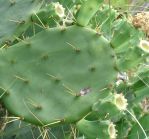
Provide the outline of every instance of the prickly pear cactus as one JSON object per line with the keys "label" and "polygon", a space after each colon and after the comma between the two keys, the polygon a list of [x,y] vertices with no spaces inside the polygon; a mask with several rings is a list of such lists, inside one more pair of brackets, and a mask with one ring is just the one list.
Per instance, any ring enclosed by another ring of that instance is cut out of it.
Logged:
{"label": "prickly pear cactus", "polygon": [[[10,138],[14,135],[18,138],[26,138],[25,134],[28,133],[28,138],[32,138],[30,131],[35,127],[40,126],[39,131],[35,130],[36,138],[54,138],[58,137],[71,139],[72,138],[103,139],[128,138],[132,139],[138,137],[147,139],[149,135],[148,128],[145,124],[148,119],[148,101],[149,81],[148,76],[149,70],[149,64],[148,60],[149,54],[149,43],[144,32],[136,28],[126,15],[119,12],[103,2],[103,0],[72,1],[72,2],[61,1],[56,2],[38,1],[26,1],[24,2],[17,0],[10,5],[10,9],[2,16],[7,17],[11,11],[11,7],[17,13],[14,17],[21,19],[26,23],[13,25],[7,24],[5,26],[6,21],[4,20],[0,28],[8,28],[9,31],[6,34],[2,31],[1,44],[9,38],[12,42],[11,46],[6,48],[6,42],[0,49],[0,100],[9,112],[8,120],[3,122],[6,127],[0,135],[0,137],[6,137]],[[24,121],[31,125],[23,130],[19,128],[15,133],[8,136],[11,125],[16,127],[15,120]],[[19,10],[22,6],[27,7],[28,10],[19,13]],[[3,9],[5,12],[8,7],[8,2],[2,1],[1,3],[6,3]],[[65,134],[63,126],[69,130]],[[50,134],[49,130],[58,135]],[[59,128],[62,128],[61,134]],[[23,32],[22,36],[19,35]],[[136,132],[140,135],[135,134]]]}
{"label": "prickly pear cactus", "polygon": [[[101,36],[99,36],[94,31],[76,26],[72,26],[64,29],[55,28],[44,31],[26,41],[26,43],[22,42],[8,49],[4,49],[0,56],[0,60],[4,63],[1,66],[1,72],[0,76],[6,78],[0,81],[2,92],[4,95],[3,99],[4,103],[11,112],[31,122],[39,124],[43,123],[46,124],[53,122],[63,121],[68,122],[73,122],[78,120],[88,113],[92,104],[99,98],[103,88],[107,87],[115,78],[116,72],[114,65],[113,53],[106,39]],[[17,102],[15,96],[19,97]],[[12,104],[14,105],[14,109],[11,108]],[[32,114],[28,111],[32,111]],[[55,40],[59,39],[59,41]]]}

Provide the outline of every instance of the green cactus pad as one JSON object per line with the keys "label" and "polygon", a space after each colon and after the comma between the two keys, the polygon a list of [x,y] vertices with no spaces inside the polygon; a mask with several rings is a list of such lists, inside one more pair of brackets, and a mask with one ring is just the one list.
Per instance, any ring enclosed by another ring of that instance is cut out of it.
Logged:
{"label": "green cactus pad", "polygon": [[124,117],[119,121],[116,123],[116,127],[118,127],[116,129],[118,130],[117,135],[117,139],[123,139],[128,137],[128,134],[130,130],[132,125],[131,124],[130,119],[127,119],[126,116]]}
{"label": "green cactus pad", "polygon": [[[44,135],[45,134],[51,139],[66,139],[67,136],[72,136],[70,135],[72,131],[71,132],[70,125],[65,125],[65,124],[61,126],[51,128],[51,127],[44,129],[41,127],[35,126],[33,125],[20,120],[18,120],[16,121],[11,122],[8,124],[6,124],[5,129],[2,131],[0,131],[0,139],[15,139],[13,138],[18,139],[43,139],[43,136],[41,136],[41,131]],[[50,132],[47,132],[47,130],[50,130]],[[70,138],[71,137],[67,138],[68,139],[72,139]],[[7,118],[7,122],[9,122],[8,120]]]}
{"label": "green cactus pad", "polygon": [[[23,122],[19,120],[17,121],[11,122],[8,124],[6,124],[6,126],[4,130],[0,132],[0,139],[14,139],[12,138],[19,139],[32,139],[40,137],[40,134],[39,130],[33,126],[28,124],[28,123]],[[42,138],[38,138],[40,139]]]}
{"label": "green cactus pad", "polygon": [[110,122],[108,121],[88,121],[83,119],[79,121],[76,126],[78,127],[76,128],[80,130],[79,131],[83,134],[89,139],[98,139],[96,138],[101,139],[110,139],[110,136],[108,132],[108,128],[110,124]]}
{"label": "green cactus pad", "polygon": [[126,19],[120,19],[114,22],[114,24],[115,24],[113,28],[113,35],[111,40],[111,44],[115,51],[117,56],[117,64],[119,69],[123,71],[125,71],[129,70],[133,68],[135,68],[145,59],[146,55],[142,55],[142,51],[141,50],[138,46],[140,41],[140,37],[142,37],[142,33],[137,30],[129,23],[128,23]]}
{"label": "green cactus pad", "polygon": [[100,5],[103,1],[104,0],[88,0],[82,4],[80,9],[77,14],[76,19],[78,24],[82,26],[86,26],[89,22],[90,20],[98,10]]}
{"label": "green cactus pad", "polygon": [[111,39],[112,33],[112,29],[114,24],[113,23],[118,15],[118,13],[113,8],[108,5],[104,5],[104,3],[101,8],[100,7],[98,11],[91,21],[91,25],[93,29],[94,27],[99,33],[99,30],[101,34],[102,32],[102,35],[109,39]]}
{"label": "green cactus pad", "polygon": [[123,113],[119,110],[115,104],[110,101],[104,101],[106,102],[102,101],[104,102],[99,102],[94,105],[92,109],[93,109],[94,113],[95,111],[96,113],[100,119],[104,120],[105,118],[105,120],[108,119],[106,120],[110,119],[115,122],[117,121],[122,117]]}
{"label": "green cactus pad", "polygon": [[35,0],[37,1],[31,0],[1,0],[0,3],[0,38],[0,45],[3,43],[9,43],[9,40],[13,39],[11,38],[15,39],[14,36],[18,36],[19,35],[24,31],[26,30],[26,29],[29,25],[30,16],[38,11],[38,10],[41,6],[42,5],[42,1],[40,0]]}
{"label": "green cactus pad", "polygon": [[133,92],[135,95],[135,97],[133,101],[134,103],[138,103],[144,99],[145,97],[149,97],[149,92],[148,94],[149,90],[149,70],[148,66],[141,66],[139,71],[135,73],[135,78],[134,76],[133,82],[130,87]]}
{"label": "green cactus pad", "polygon": [[97,101],[103,93],[107,91],[106,89],[115,79],[117,72],[114,67],[115,63],[112,50],[109,45],[108,41],[104,37],[100,36],[92,30],[76,26],[72,26],[64,29],[56,28],[43,31],[39,33],[34,37],[8,48],[7,49],[3,48],[0,53],[0,84],[2,100],[9,111],[13,114],[29,122],[39,125],[51,124],[64,122],[69,123],[78,121],[90,112],[93,103]]}

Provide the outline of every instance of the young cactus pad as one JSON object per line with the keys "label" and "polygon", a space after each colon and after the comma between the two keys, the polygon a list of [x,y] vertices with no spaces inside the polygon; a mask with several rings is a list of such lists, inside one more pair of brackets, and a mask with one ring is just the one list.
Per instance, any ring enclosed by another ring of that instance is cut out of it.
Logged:
{"label": "young cactus pad", "polygon": [[115,60],[113,56],[113,52],[107,40],[92,30],[77,26],[71,26],[64,29],[59,28],[55,28],[43,31],[31,38],[23,41],[9,48],[3,48],[0,52],[0,96],[3,96],[2,101],[9,111],[13,114],[31,123],[39,125],[51,125],[51,124],[64,122],[69,123],[78,121],[90,112],[92,105],[99,99],[101,94],[105,92],[104,88],[108,87],[110,83],[114,81],[117,73],[115,69]]}
{"label": "young cactus pad", "polygon": [[90,121],[83,119],[79,121],[76,126],[82,134],[86,136],[89,139],[116,139],[117,133],[116,135],[117,130],[115,129],[115,125],[111,122],[107,120],[105,121],[106,120],[101,121],[95,120],[97,121]]}
{"label": "young cactus pad", "polygon": [[90,20],[93,16],[99,9],[100,5],[103,1],[104,0],[89,0],[85,2],[84,2],[78,12],[76,18],[78,24],[82,26],[86,26],[88,24]]}

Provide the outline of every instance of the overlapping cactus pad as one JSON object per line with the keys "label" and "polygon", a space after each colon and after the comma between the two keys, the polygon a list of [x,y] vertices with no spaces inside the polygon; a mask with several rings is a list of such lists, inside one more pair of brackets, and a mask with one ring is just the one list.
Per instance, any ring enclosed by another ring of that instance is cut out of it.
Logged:
{"label": "overlapping cactus pad", "polygon": [[43,0],[24,0],[26,1],[18,0],[1,0],[0,3],[0,38],[0,45],[6,41],[7,41],[8,44],[8,40],[9,41],[13,39],[14,40],[16,35],[17,36],[20,35],[22,32],[26,30],[29,25],[30,18],[32,14],[36,13],[42,5]]}
{"label": "overlapping cactus pad", "polygon": [[89,113],[93,104],[101,97],[99,96],[107,90],[103,88],[107,88],[115,79],[117,72],[115,69],[115,61],[113,52],[107,40],[92,30],[77,26],[72,26],[65,28],[54,28],[47,30],[41,32],[35,36],[27,40],[25,40],[9,48],[3,48],[0,52],[0,85],[1,91],[0,95],[3,95],[2,100],[9,111],[13,114],[29,122],[39,125],[45,125],[54,123],[75,122],[79,120]]}

